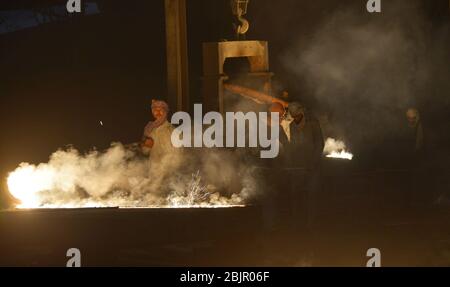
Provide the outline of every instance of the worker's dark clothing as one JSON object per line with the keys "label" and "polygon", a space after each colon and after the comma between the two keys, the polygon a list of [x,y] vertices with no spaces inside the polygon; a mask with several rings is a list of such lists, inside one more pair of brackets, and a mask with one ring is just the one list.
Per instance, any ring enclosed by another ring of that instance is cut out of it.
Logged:
{"label": "worker's dark clothing", "polygon": [[320,188],[320,162],[323,154],[324,142],[320,125],[316,118],[309,113],[300,124],[292,122],[290,128],[290,142],[286,147],[284,156],[286,177],[285,191],[289,194],[289,201],[286,202],[290,208],[290,214],[292,222],[292,227],[296,229],[312,224],[316,216],[317,208],[317,194]]}
{"label": "worker's dark clothing", "polygon": [[[280,147],[278,157],[271,159],[257,159],[261,186],[261,190],[263,190],[262,203],[263,218],[266,231],[274,231],[282,226],[282,219],[281,214],[283,207],[282,195],[287,192],[284,190],[284,183],[286,179],[284,168],[285,152],[288,141],[287,136],[280,125],[279,140]],[[272,134],[269,126],[268,128],[268,134]],[[258,155],[259,157],[260,152],[259,150]]]}
{"label": "worker's dark clothing", "polygon": [[324,141],[320,125],[316,118],[312,115],[307,115],[301,124],[297,124],[294,120],[290,125],[290,142],[286,147],[286,166],[292,168],[300,168],[311,169],[315,168],[319,165],[322,155],[324,147]]}
{"label": "worker's dark clothing", "polygon": [[423,155],[425,151],[425,142],[423,125],[420,120],[415,126],[409,126],[405,127],[402,138],[399,140],[403,143],[401,148],[404,149],[400,152],[407,157],[407,165],[413,164],[419,160],[420,160]]}
{"label": "worker's dark clothing", "polygon": [[427,169],[425,160],[426,154],[424,131],[422,121],[418,121],[415,126],[405,126],[399,137],[400,146],[399,147],[398,156],[402,161],[402,166],[408,171],[409,177],[408,183],[409,195],[408,203],[412,208],[422,207],[430,204],[435,196],[433,193],[435,183],[434,180],[434,175]]}

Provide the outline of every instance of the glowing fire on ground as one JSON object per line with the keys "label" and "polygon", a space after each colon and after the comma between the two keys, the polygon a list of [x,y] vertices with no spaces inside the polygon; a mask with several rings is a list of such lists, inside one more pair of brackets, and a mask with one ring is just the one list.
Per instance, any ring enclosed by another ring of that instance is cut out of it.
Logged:
{"label": "glowing fire on ground", "polygon": [[21,202],[15,206],[19,209],[64,209],[87,208],[107,208],[111,207],[126,208],[215,208],[244,207],[242,199],[238,196],[234,195],[230,198],[221,197],[218,193],[208,193],[207,187],[201,185],[201,178],[199,173],[193,175],[192,180],[184,194],[180,194],[174,193],[168,196],[165,203],[152,203],[148,205],[140,203],[139,200],[134,201],[126,198],[96,199],[89,198],[83,199],[76,199],[65,201],[46,202],[49,193],[59,192],[55,189],[58,182],[57,176],[57,171],[50,168],[42,169],[32,165],[27,164],[23,164],[8,176],[7,183],[10,194],[16,199]]}
{"label": "glowing fire on ground", "polygon": [[354,155],[349,152],[346,150],[346,146],[344,142],[340,141],[330,138],[329,137],[326,141],[324,150],[324,154],[325,154],[327,158],[343,159],[348,160],[352,160],[354,156]]}
{"label": "glowing fire on ground", "polygon": [[[241,207],[245,205],[244,200],[240,194],[235,194],[228,196],[221,195],[214,186],[204,184],[200,172],[185,176],[175,175],[171,176],[169,182],[154,183],[165,174],[160,171],[154,176],[148,174],[148,160],[140,160],[133,157],[134,155],[120,145],[114,145],[106,153],[93,152],[86,155],[81,155],[75,150],[60,150],[52,155],[49,162],[38,165],[23,163],[14,171],[10,173],[7,179],[7,185],[10,193],[18,202],[15,207],[19,209],[60,209],[83,208],[210,208]],[[161,188],[165,189],[165,193],[159,193]]]}
{"label": "glowing fire on ground", "polygon": [[52,188],[53,182],[54,174],[53,170],[49,169],[43,170],[37,170],[35,166],[24,164],[18,169],[14,172],[10,174],[7,180],[8,187],[9,191],[13,197],[21,201],[19,208],[32,208],[38,206],[40,202],[38,193],[44,190],[48,190]]}

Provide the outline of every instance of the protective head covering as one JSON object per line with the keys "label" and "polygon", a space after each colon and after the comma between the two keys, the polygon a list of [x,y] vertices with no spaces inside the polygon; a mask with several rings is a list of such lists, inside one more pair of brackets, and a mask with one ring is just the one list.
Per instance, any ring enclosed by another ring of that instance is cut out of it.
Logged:
{"label": "protective head covering", "polygon": [[289,104],[288,109],[290,115],[294,118],[295,118],[301,115],[304,115],[305,111],[303,105],[297,102],[293,102]]}
{"label": "protective head covering", "polygon": [[166,111],[167,114],[169,111],[169,107],[167,103],[163,101],[159,100],[152,100],[152,107],[151,105],[152,110],[156,108],[160,108]]}
{"label": "protective head covering", "polygon": [[167,118],[169,110],[169,106],[166,102],[158,100],[152,100],[152,107],[151,105],[152,110],[159,108],[165,111],[165,115],[164,116],[149,123],[145,128],[144,133],[144,137],[151,137],[151,133],[157,128],[164,124],[167,120]]}

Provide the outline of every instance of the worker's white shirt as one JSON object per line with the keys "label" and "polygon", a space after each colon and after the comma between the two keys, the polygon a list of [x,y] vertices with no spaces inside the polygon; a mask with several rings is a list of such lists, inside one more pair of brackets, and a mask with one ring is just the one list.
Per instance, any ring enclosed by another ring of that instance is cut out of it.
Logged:
{"label": "worker's white shirt", "polygon": [[[287,137],[289,142],[290,142],[291,138],[290,129],[290,125],[293,121],[293,118],[289,116],[288,117],[282,120],[280,124],[281,128],[282,128],[282,132],[284,132]],[[267,119],[262,121],[264,123],[262,124],[268,125],[267,120]],[[278,143],[282,146],[280,139],[278,139]]]}
{"label": "worker's white shirt", "polygon": [[169,185],[166,179],[173,175],[182,166],[183,162],[181,149],[174,147],[171,140],[172,134],[175,128],[167,121],[160,126],[154,129],[150,134],[145,134],[154,140],[153,148],[149,149],[149,177],[150,181],[146,187],[146,190],[150,191],[154,194],[162,193],[166,192]]}
{"label": "worker's white shirt", "polygon": [[284,119],[282,120],[281,125],[283,129],[283,130],[287,137],[289,142],[291,141],[291,139],[290,126],[294,119],[289,115]]}
{"label": "worker's white shirt", "polygon": [[174,128],[170,123],[166,121],[166,122],[152,131],[149,136],[154,140],[154,145],[150,152],[150,157],[153,161],[157,160],[161,160],[164,156],[168,154],[174,153],[178,150],[172,145],[171,138]]}

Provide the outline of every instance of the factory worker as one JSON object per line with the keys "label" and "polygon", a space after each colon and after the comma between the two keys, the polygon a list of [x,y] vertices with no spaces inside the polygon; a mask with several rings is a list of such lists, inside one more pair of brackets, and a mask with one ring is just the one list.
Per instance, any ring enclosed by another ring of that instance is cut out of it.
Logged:
{"label": "factory worker", "polygon": [[164,154],[172,152],[176,149],[172,146],[171,137],[174,128],[168,121],[169,107],[167,103],[163,101],[153,100],[151,108],[152,114],[154,118],[154,121],[150,121],[146,126],[144,130],[143,141],[143,147],[149,150],[150,156],[152,158],[161,158]]}
{"label": "factory worker", "polygon": [[287,185],[286,189],[290,192],[291,213],[292,227],[297,230],[306,226],[311,226],[316,216],[317,200],[317,194],[320,188],[320,162],[322,157],[324,146],[324,141],[320,125],[317,119],[303,107],[300,103],[295,102],[289,104],[288,111],[293,120],[290,124],[290,140],[285,151],[287,160],[285,164],[287,180]]}
{"label": "factory worker", "polygon": [[429,204],[439,198],[440,189],[435,178],[437,174],[427,171],[427,165],[425,149],[424,131],[421,116],[418,110],[414,108],[411,108],[406,111],[407,129],[405,145],[403,152],[406,152],[405,164],[410,171],[410,179],[411,185],[409,198],[411,207],[416,208],[422,205]]}
{"label": "factory worker", "polygon": [[299,167],[309,169],[315,168],[319,163],[322,156],[324,146],[324,142],[320,125],[318,121],[311,113],[307,113],[304,107],[299,103],[294,102],[288,106],[289,113],[293,120],[290,124],[289,133],[290,131],[290,141],[289,150],[291,162],[289,163],[290,167]]}
{"label": "factory worker", "polygon": [[424,146],[424,134],[423,127],[419,111],[417,109],[411,108],[407,110],[406,115],[406,120],[407,118],[409,129],[410,127],[411,141],[413,142],[412,147],[414,151],[415,152],[419,152],[423,150]]}
{"label": "factory worker", "polygon": [[154,120],[149,122],[145,127],[142,142],[142,146],[144,153],[149,153],[150,165],[150,176],[153,189],[160,190],[165,181],[178,169],[181,163],[181,156],[180,149],[174,147],[171,140],[172,134],[175,129],[168,120],[169,108],[168,104],[166,102],[157,100],[152,101],[151,109]]}

